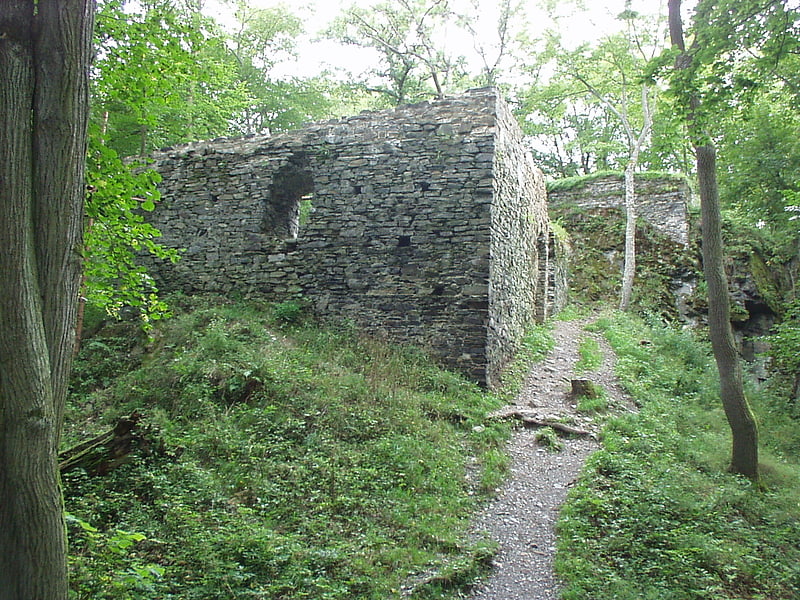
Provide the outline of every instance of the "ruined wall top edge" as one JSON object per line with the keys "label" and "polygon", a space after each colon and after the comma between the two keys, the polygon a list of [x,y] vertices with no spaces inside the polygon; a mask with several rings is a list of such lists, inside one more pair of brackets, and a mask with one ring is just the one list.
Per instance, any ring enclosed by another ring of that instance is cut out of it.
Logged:
{"label": "ruined wall top edge", "polygon": [[460,95],[398,106],[393,108],[378,110],[365,110],[356,115],[308,123],[296,129],[270,134],[253,134],[236,137],[223,137],[164,148],[151,154],[149,158],[155,162],[195,155],[216,154],[246,154],[253,155],[271,153],[277,148],[286,146],[294,149],[339,141],[331,137],[335,132],[356,129],[362,133],[377,123],[382,130],[387,122],[399,124],[412,121],[421,125],[436,125],[445,122],[458,121],[464,124],[464,115],[481,109],[490,111],[491,120],[469,123],[471,128],[493,126],[497,104],[504,101],[495,87],[482,87],[468,90]]}

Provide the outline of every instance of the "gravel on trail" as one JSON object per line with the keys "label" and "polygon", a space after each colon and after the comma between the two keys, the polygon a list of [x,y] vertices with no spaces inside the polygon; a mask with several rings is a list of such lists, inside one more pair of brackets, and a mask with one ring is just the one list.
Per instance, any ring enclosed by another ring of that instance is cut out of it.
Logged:
{"label": "gravel on trail", "polygon": [[[478,516],[471,529],[477,534],[484,534],[499,543],[499,550],[493,561],[494,570],[490,576],[476,586],[468,597],[474,600],[557,600],[559,596],[559,583],[553,571],[556,538],[555,529],[559,509],[589,455],[600,447],[593,438],[562,437],[563,449],[555,453],[536,443],[536,428],[518,428],[507,446],[511,462],[509,475],[495,497]],[[570,321],[555,321],[553,335],[555,346],[545,360],[534,364],[515,403],[515,408],[549,421],[570,417],[574,426],[596,433],[598,428],[591,419],[579,414],[570,395],[570,380],[577,377],[586,378],[604,388],[610,407],[620,407],[630,405],[614,374],[615,357],[603,336],[584,331],[584,327],[590,319]],[[600,344],[604,357],[603,363],[596,372],[576,374],[572,370],[577,361],[580,341],[584,336],[594,337]]]}

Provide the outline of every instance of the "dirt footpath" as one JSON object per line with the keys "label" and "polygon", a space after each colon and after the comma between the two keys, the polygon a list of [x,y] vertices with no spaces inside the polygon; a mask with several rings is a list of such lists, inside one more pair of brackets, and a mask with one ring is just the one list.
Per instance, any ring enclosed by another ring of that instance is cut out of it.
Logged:
{"label": "dirt footpath", "polygon": [[[555,548],[555,526],[559,508],[564,501],[570,485],[575,481],[588,455],[600,446],[592,437],[562,437],[563,449],[554,453],[535,442],[536,428],[520,427],[509,442],[508,449],[511,460],[509,477],[494,499],[479,515],[473,528],[475,532],[484,532],[499,543],[500,549],[493,562],[495,571],[468,596],[474,600],[558,600],[560,588],[553,572]],[[578,414],[570,393],[570,380],[577,377],[588,379],[605,388],[610,406],[624,406],[629,403],[614,375],[615,356],[602,336],[585,332],[583,327],[592,320],[556,321],[553,333],[555,347],[545,360],[534,365],[514,406],[504,409],[530,415],[534,420],[562,422],[569,417],[571,426],[597,434],[597,427],[589,417]],[[593,336],[600,344],[605,357],[599,370],[589,373],[574,374],[573,368],[578,359],[578,348],[582,336]]]}

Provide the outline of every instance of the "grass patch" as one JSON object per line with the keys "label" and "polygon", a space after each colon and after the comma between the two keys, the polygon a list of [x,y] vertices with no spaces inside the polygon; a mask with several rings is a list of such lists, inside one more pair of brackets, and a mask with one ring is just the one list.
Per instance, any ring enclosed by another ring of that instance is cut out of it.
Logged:
{"label": "grass patch", "polygon": [[535,441],[541,446],[554,453],[560,452],[563,448],[563,443],[555,430],[551,427],[542,427],[535,432]]}
{"label": "grass patch", "polygon": [[486,549],[465,539],[468,520],[486,490],[495,488],[508,466],[502,450],[509,427],[483,418],[501,402],[455,374],[438,369],[419,351],[390,346],[346,330],[324,329],[312,323],[301,304],[263,305],[214,299],[179,298],[172,303],[176,317],[158,324],[147,347],[122,343],[124,332],[114,330],[118,343],[100,336],[84,344],[70,401],[65,445],[75,443],[135,410],[143,414],[152,431],[160,432],[161,446],[137,453],[132,460],[101,479],[73,471],[64,478],[71,542],[71,598],[113,599],[177,598],[210,600],[228,598],[338,599],[395,597],[410,578],[436,568],[442,577],[427,587],[455,595],[481,568]]}
{"label": "grass patch", "polygon": [[[547,191],[566,191],[582,187],[596,180],[611,177],[617,178],[621,183],[623,179],[623,173],[616,171],[600,171],[590,174],[558,179],[547,182]],[[635,177],[637,181],[656,180],[660,180],[681,182],[687,179],[683,176],[672,173],[649,171],[636,173]]]}
{"label": "grass patch", "polygon": [[608,410],[608,402],[606,392],[601,386],[594,384],[594,393],[590,395],[577,398],[577,405],[576,409],[579,413],[591,415],[603,413]]}
{"label": "grass patch", "polygon": [[574,302],[570,302],[559,312],[552,318],[559,321],[571,321],[589,317],[594,309],[592,306],[579,304]]}
{"label": "grass patch", "polygon": [[641,407],[639,412],[611,419],[603,434],[603,448],[591,457],[560,515],[556,568],[565,582],[564,600],[658,599],[705,600],[739,599],[786,600],[800,595],[800,505],[800,469],[797,451],[800,435],[774,407],[774,401],[751,389],[751,398],[762,425],[762,468],[765,490],[726,472],[730,442],[725,419],[719,404],[717,384],[709,349],[689,333],[647,324],[629,314],[614,314],[601,318],[593,328],[604,332],[618,356],[618,375]]}
{"label": "grass patch", "polygon": [[503,401],[510,402],[517,396],[523,385],[532,365],[543,360],[552,350],[555,344],[552,335],[553,323],[548,321],[544,323],[534,325],[527,331],[520,348],[512,362],[507,366],[502,375],[502,389],[499,395]]}
{"label": "grass patch", "polygon": [[578,350],[579,358],[574,367],[575,373],[584,373],[597,370],[602,365],[603,359],[603,353],[600,344],[595,338],[588,336],[584,336],[580,339]]}

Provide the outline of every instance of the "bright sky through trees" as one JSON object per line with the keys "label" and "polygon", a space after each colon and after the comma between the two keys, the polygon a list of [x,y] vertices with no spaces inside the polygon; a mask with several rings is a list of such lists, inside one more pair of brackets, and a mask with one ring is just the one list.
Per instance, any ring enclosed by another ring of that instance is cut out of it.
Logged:
{"label": "bright sky through trees", "polygon": [[[302,19],[306,30],[305,39],[298,49],[299,55],[296,63],[283,63],[275,76],[314,76],[325,70],[359,72],[378,61],[377,55],[370,49],[343,46],[333,41],[320,39],[320,33],[339,15],[350,6],[370,7],[383,0],[309,0],[302,4],[290,5],[280,0],[249,0],[252,7],[267,8],[283,5]],[[516,23],[518,27],[527,22],[526,32],[531,39],[540,38],[548,28],[560,31],[566,45],[574,47],[620,30],[624,24],[616,17],[626,9],[626,0],[608,0],[601,2],[574,0],[555,2],[551,0],[519,0],[524,17]],[[500,0],[449,0],[450,9],[459,14],[474,15],[473,27],[490,39],[495,35]],[[441,33],[447,47],[460,49],[469,60],[477,59],[473,49],[473,41],[465,31],[452,29]],[[631,0],[631,9],[647,15],[666,14],[666,0]],[[206,13],[224,23],[229,20],[226,16],[232,9],[223,5],[220,0],[213,0],[206,5]]]}

